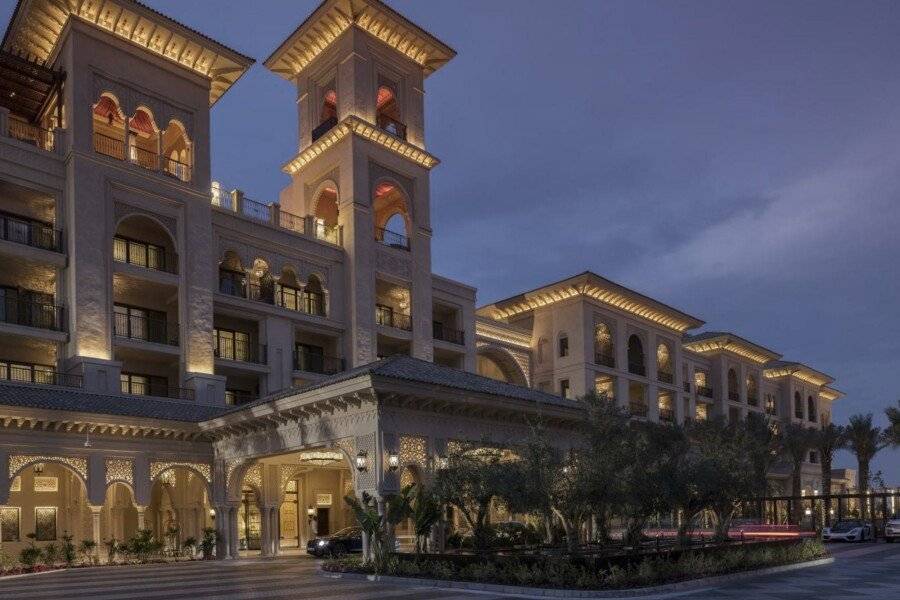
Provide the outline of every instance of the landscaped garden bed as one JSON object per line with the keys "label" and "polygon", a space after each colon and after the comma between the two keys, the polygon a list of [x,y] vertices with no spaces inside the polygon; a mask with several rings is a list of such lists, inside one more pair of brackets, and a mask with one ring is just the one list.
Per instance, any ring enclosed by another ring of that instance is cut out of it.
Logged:
{"label": "landscaped garden bed", "polygon": [[[397,554],[389,557],[380,564],[378,574],[389,576],[562,589],[620,589],[669,584],[700,578],[805,562],[827,557],[823,544],[816,540],[780,540],[773,542],[759,542],[669,551],[635,556],[626,554],[605,557],[526,555],[431,555]],[[358,558],[343,557],[324,561],[322,568],[326,572],[376,574],[374,561],[364,562]]]}

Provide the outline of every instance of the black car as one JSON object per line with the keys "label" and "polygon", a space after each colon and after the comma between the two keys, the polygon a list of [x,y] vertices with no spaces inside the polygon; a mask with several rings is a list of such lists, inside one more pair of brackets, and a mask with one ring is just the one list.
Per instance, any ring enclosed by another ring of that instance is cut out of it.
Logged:
{"label": "black car", "polygon": [[348,527],[330,535],[315,538],[309,541],[307,545],[307,553],[317,557],[330,556],[337,556],[349,553],[362,553],[362,541],[361,528],[357,527]]}

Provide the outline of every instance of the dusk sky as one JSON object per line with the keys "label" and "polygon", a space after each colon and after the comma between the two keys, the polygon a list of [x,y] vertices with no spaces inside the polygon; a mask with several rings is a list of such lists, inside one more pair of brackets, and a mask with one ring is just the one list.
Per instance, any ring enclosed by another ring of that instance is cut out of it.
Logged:
{"label": "dusk sky", "polygon": [[[478,287],[480,305],[589,269],[704,319],[708,329],[731,331],[832,375],[847,397],[835,403],[834,420],[841,424],[854,412],[873,412],[883,424],[883,408],[900,398],[895,380],[900,364],[900,74],[900,2],[645,2],[494,0],[419,0],[388,3],[458,51],[458,57],[426,81],[427,149],[443,161],[432,173],[433,271]],[[259,201],[274,201],[289,179],[279,169],[297,150],[297,119],[293,86],[257,64],[213,107],[213,177]],[[148,5],[262,62],[318,4],[318,0],[145,0]],[[886,450],[875,463],[889,483],[900,484],[900,453]],[[14,0],[0,0],[7,20]],[[838,464],[855,467],[855,461],[843,454]]]}

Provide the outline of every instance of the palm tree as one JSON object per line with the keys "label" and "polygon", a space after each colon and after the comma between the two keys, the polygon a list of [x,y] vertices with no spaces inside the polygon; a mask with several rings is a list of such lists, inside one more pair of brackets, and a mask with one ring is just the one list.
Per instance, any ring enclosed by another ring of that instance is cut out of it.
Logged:
{"label": "palm tree", "polygon": [[790,462],[792,469],[791,481],[792,485],[791,495],[795,498],[791,503],[792,508],[791,523],[799,524],[800,519],[801,503],[798,498],[802,495],[801,475],[803,463],[808,457],[809,450],[815,445],[815,430],[809,429],[802,425],[791,423],[784,428],[782,434],[782,456]]}
{"label": "palm tree", "polygon": [[[846,427],[848,448],[856,455],[858,463],[858,492],[865,495],[868,491],[870,475],[870,463],[876,454],[887,445],[885,433],[878,427],[873,425],[873,414],[863,415],[858,414],[850,417],[848,426]],[[865,516],[867,507],[865,501],[861,499],[861,515]]]}
{"label": "palm tree", "polygon": [[762,499],[767,496],[769,491],[768,480],[768,473],[781,452],[781,439],[777,432],[777,428],[772,425],[767,417],[755,412],[750,412],[747,416],[745,423],[745,437],[747,457],[752,467],[753,485],[753,494],[759,501],[758,509],[760,518],[763,516]]}
{"label": "palm tree", "polygon": [[846,447],[847,441],[845,428],[829,423],[816,432],[815,439],[815,445],[819,455],[821,469],[823,493],[825,501],[824,517],[826,526],[830,526],[831,488],[831,473],[834,454],[837,450]]}
{"label": "palm tree", "polygon": [[894,447],[900,446],[900,400],[898,400],[898,407],[889,407],[885,409],[885,413],[890,422],[890,427],[885,433],[888,440]]}

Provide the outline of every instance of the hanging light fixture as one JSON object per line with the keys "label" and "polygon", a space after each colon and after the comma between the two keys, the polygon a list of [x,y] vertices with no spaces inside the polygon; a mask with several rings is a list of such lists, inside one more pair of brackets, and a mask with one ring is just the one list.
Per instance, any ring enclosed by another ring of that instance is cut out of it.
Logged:
{"label": "hanging light fixture", "polygon": [[36,463],[33,468],[33,471],[35,475],[40,475],[43,473],[44,469],[44,464],[42,463]]}

